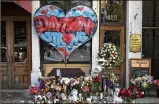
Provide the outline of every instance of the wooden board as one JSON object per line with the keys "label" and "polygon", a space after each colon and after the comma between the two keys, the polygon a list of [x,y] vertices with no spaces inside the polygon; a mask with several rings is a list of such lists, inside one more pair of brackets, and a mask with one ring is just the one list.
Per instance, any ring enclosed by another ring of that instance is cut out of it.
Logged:
{"label": "wooden board", "polygon": [[151,75],[151,59],[130,59],[130,79],[133,78],[137,77],[138,76],[144,76],[145,74],[150,75]]}

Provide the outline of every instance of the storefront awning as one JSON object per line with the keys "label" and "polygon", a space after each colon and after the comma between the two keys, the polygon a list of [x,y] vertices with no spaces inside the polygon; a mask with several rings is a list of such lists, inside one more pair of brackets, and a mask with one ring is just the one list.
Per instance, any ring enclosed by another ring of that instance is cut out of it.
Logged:
{"label": "storefront awning", "polygon": [[30,13],[31,13],[31,0],[14,0],[12,1],[18,5],[23,8]]}

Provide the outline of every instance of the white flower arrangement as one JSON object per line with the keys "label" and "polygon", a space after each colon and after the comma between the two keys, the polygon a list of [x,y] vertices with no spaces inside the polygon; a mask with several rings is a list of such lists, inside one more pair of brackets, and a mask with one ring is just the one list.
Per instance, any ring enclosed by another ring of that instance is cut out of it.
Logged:
{"label": "white flower arrangement", "polygon": [[104,45],[100,50],[98,54],[98,57],[96,58],[100,59],[98,61],[102,68],[103,69],[113,69],[118,65],[119,65],[121,61],[120,54],[119,54],[115,45],[111,43],[110,43],[107,45],[104,44]]}

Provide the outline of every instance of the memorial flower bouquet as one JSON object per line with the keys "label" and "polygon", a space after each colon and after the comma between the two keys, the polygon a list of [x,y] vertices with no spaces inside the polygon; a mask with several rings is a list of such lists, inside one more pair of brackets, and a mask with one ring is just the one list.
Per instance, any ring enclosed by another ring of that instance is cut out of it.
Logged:
{"label": "memorial flower bouquet", "polygon": [[100,86],[100,80],[99,76],[95,76],[94,78],[93,76],[93,80],[92,87],[93,87],[97,90],[95,91],[98,91]]}
{"label": "memorial flower bouquet", "polygon": [[80,90],[80,86],[81,80],[80,78],[71,78],[70,81],[70,85],[71,89],[75,89]]}
{"label": "memorial flower bouquet", "polygon": [[30,88],[30,93],[31,95],[35,95],[39,94],[39,86],[37,85],[31,85]]}
{"label": "memorial flower bouquet", "polygon": [[84,99],[86,99],[89,95],[91,90],[91,86],[93,82],[93,80],[92,76],[87,75],[89,76],[85,76],[82,78],[81,76],[81,86],[80,84],[81,88],[81,92]]}
{"label": "memorial flower bouquet", "polygon": [[110,69],[114,69],[116,66],[120,64],[121,60],[120,55],[117,48],[113,43],[109,43],[108,45],[104,44],[103,46],[100,50],[98,54],[98,57],[96,57],[100,60],[98,60],[100,65],[101,65],[102,69],[106,70]]}
{"label": "memorial flower bouquet", "polygon": [[134,78],[136,79],[131,79],[131,81],[130,81],[132,85],[137,86],[138,86],[140,90],[145,90],[146,88],[150,88],[152,85],[153,77],[149,75],[145,75],[145,76]]}
{"label": "memorial flower bouquet", "polygon": [[152,82],[153,86],[157,87],[159,90],[159,80],[153,80]]}
{"label": "memorial flower bouquet", "polygon": [[125,103],[131,103],[136,99],[138,99],[142,97],[144,95],[142,93],[137,86],[131,86],[127,89],[125,88],[121,88],[119,92],[119,95],[118,96],[122,98]]}
{"label": "memorial flower bouquet", "polygon": [[157,87],[157,91],[156,91],[158,99],[159,97],[159,80],[153,80],[153,82],[152,82],[154,87]]}

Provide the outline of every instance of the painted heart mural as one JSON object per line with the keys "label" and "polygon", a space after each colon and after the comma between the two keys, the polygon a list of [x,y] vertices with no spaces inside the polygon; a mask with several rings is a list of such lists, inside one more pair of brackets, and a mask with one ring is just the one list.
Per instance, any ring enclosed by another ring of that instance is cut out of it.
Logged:
{"label": "painted heart mural", "polygon": [[63,57],[63,58],[66,63],[71,53],[72,52],[76,49],[83,44],[87,42],[92,38],[95,33],[97,29],[98,20],[97,17],[96,13],[90,8],[86,6],[82,5],[79,5],[70,9],[65,15],[64,11],[60,8],[54,5],[46,5],[38,9],[34,15],[34,25],[37,32],[41,39],[45,41],[54,47],[60,52]]}

